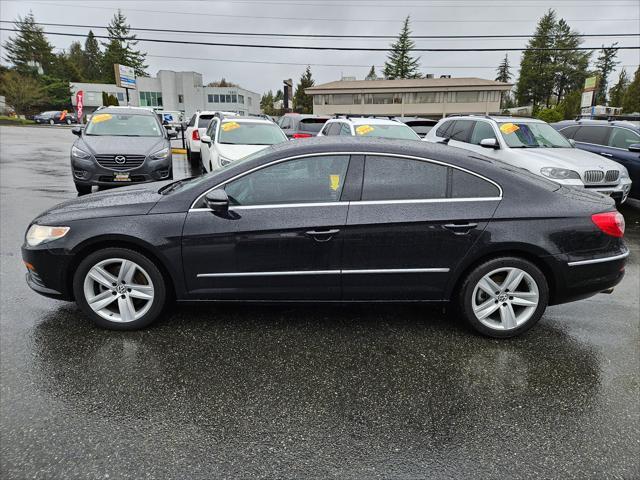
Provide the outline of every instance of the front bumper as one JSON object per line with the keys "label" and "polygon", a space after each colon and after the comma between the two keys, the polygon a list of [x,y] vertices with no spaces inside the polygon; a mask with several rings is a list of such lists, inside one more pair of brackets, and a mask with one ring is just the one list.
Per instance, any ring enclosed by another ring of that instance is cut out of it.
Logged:
{"label": "front bumper", "polygon": [[[126,185],[151,182],[170,179],[172,172],[172,158],[170,154],[166,159],[155,160],[145,159],[144,163],[138,167],[128,170],[115,170],[101,166],[97,161],[92,158],[88,159],[82,159],[71,156],[71,164],[73,179],[76,184],[89,186],[93,185],[102,186]],[[116,180],[116,174],[128,174],[128,180]]]}
{"label": "front bumper", "polygon": [[597,185],[585,184],[585,190],[594,191],[604,195],[609,196],[618,202],[623,203],[627,198],[631,189],[632,183],[630,179],[625,178],[620,180],[617,184],[611,185]]}
{"label": "front bumper", "polygon": [[70,278],[67,277],[71,263],[71,256],[67,254],[65,250],[61,249],[51,249],[45,244],[34,247],[30,247],[25,244],[21,250],[23,260],[27,268],[26,279],[28,285],[31,289],[44,296],[56,299],[69,301],[73,300],[73,295]]}

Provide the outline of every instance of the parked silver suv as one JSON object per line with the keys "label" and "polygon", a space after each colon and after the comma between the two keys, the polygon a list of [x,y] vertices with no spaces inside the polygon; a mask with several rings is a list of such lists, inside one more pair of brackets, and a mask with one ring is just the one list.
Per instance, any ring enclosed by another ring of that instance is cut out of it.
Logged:
{"label": "parked silver suv", "polygon": [[427,133],[424,141],[435,142],[444,142],[452,146],[474,151],[524,169],[564,185],[592,190],[613,197],[617,204],[625,202],[631,188],[631,181],[627,169],[618,163],[589,152],[575,148],[572,143],[545,122],[535,119],[527,118],[492,116],[457,116],[443,119]]}

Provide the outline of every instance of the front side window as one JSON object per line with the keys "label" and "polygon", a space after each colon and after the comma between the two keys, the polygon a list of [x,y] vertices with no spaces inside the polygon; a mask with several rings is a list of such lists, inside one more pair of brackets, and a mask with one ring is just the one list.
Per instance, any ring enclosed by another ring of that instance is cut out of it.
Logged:
{"label": "front side window", "polygon": [[287,161],[260,169],[226,185],[225,189],[232,205],[262,205],[304,203],[333,202],[339,201],[343,188],[349,160],[349,156],[318,156]]}
{"label": "front side window", "polygon": [[85,131],[85,135],[108,136],[152,137],[157,137],[162,136],[162,131],[155,115],[122,114],[110,113],[95,113]]}
{"label": "front side window", "polygon": [[473,131],[470,142],[471,144],[480,145],[480,141],[484,139],[496,139],[495,134],[493,128],[489,123],[481,121],[477,121],[474,126]]}
{"label": "front side window", "polygon": [[365,166],[362,199],[371,201],[378,200],[430,199],[445,198],[447,187],[447,167],[424,161],[391,157],[367,156]]}
{"label": "front side window", "polygon": [[215,139],[215,135],[217,127],[218,121],[216,120],[212,120],[209,124],[206,131],[206,135],[208,135],[211,139]]}
{"label": "front side window", "polygon": [[350,136],[352,135],[350,126],[348,124],[344,123],[342,123],[339,133],[340,136]]}
{"label": "front side window", "polygon": [[571,148],[571,145],[565,137],[549,125],[545,123],[507,122],[498,123],[500,133],[508,146],[512,148],[536,148],[540,147],[553,148]]}
{"label": "front side window", "polygon": [[233,120],[228,120],[221,124],[218,138],[218,142],[222,144],[251,145],[271,145],[287,141],[287,137],[277,125],[270,123],[241,122]]}
{"label": "front side window", "polygon": [[635,144],[640,144],[640,135],[628,129],[614,127],[613,131],[608,144],[612,147],[617,148],[628,150],[629,146]]}

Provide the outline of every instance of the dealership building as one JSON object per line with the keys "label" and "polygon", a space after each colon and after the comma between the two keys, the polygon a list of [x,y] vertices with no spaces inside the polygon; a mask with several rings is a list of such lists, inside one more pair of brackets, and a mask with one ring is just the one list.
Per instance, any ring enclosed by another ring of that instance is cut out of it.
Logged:
{"label": "dealership building", "polygon": [[304,90],[313,97],[313,113],[320,115],[351,114],[390,116],[417,116],[439,118],[453,114],[486,114],[499,113],[501,94],[511,89],[512,84],[477,78],[458,78],[443,77],[439,78],[404,79],[394,80],[341,80],[314,86]]}
{"label": "dealership building", "polygon": [[[166,70],[160,70],[155,77],[136,77],[136,89],[129,89],[129,105],[136,106],[143,106],[172,111],[183,111],[186,119],[199,110],[219,110],[235,112],[241,115],[260,114],[260,94],[238,87],[211,87],[203,85],[202,74],[195,72],[178,72]],[[80,90],[84,91],[84,110],[86,114],[90,114],[103,104],[102,99],[103,92],[113,95],[117,98],[120,105],[127,105],[125,89],[112,84],[86,83],[72,82],[70,86],[72,97],[72,104],[76,107],[76,92]]]}

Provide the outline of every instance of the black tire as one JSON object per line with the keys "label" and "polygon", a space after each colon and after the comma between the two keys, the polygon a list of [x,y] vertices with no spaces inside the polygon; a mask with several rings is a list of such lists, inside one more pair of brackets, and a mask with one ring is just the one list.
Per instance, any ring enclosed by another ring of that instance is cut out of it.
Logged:
{"label": "black tire", "polygon": [[[95,252],[87,256],[80,264],[76,270],[73,281],[73,288],[76,301],[85,314],[99,327],[114,330],[136,330],[146,327],[159,318],[163,312],[167,299],[167,291],[165,281],[162,274],[152,261],[142,254],[135,251],[123,248],[106,248]],[[109,321],[92,310],[85,297],[84,288],[85,277],[91,268],[100,262],[111,258],[116,259],[125,259],[134,262],[144,269],[149,276],[154,290],[150,308],[142,317],[125,323],[121,322]]]}
{"label": "black tire", "polygon": [[52,119],[50,119],[48,123],[51,125],[54,125],[55,123],[56,122]]}
{"label": "black tire", "polygon": [[[472,270],[463,281],[459,290],[456,304],[457,310],[472,328],[483,335],[495,338],[510,338],[522,334],[534,326],[540,319],[548,305],[549,297],[548,283],[544,275],[536,265],[524,259],[516,257],[499,257],[483,263]],[[514,267],[524,271],[535,281],[538,291],[538,304],[533,313],[525,322],[515,328],[504,330],[494,329],[481,322],[473,311],[473,296],[476,285],[484,276],[493,271],[505,267]]]}
{"label": "black tire", "polygon": [[67,125],[71,125],[72,121],[71,123],[71,119],[66,119],[66,123]]}
{"label": "black tire", "polygon": [[198,165],[200,162],[200,153],[194,152],[188,149],[187,153],[189,162],[193,165]]}
{"label": "black tire", "polygon": [[92,186],[78,183],[75,183],[75,187],[78,193],[82,195],[89,194],[92,192]]}

